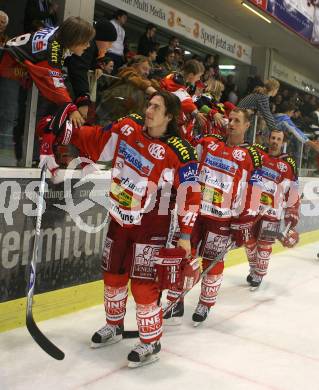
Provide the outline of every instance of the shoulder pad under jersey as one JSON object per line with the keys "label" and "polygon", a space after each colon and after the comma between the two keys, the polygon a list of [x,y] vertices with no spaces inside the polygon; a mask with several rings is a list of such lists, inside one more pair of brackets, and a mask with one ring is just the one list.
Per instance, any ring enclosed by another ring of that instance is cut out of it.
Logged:
{"label": "shoulder pad under jersey", "polygon": [[189,161],[196,160],[198,159],[197,153],[196,151],[187,141],[175,136],[168,138],[166,142],[178,157],[181,162],[185,163]]}
{"label": "shoulder pad under jersey", "polygon": [[123,117],[122,117],[117,120],[117,122],[119,122],[125,119],[129,118],[131,119],[138,124],[142,126],[144,125],[144,122],[143,117],[136,113],[133,113],[127,116]]}
{"label": "shoulder pad under jersey", "polygon": [[245,148],[248,150],[248,151],[252,160],[254,167],[257,168],[262,166],[262,157],[258,150],[255,146],[251,145]]}
{"label": "shoulder pad under jersey", "polygon": [[282,155],[282,159],[288,163],[291,167],[292,169],[294,174],[297,175],[297,167],[296,160],[291,156],[287,154],[283,156]]}

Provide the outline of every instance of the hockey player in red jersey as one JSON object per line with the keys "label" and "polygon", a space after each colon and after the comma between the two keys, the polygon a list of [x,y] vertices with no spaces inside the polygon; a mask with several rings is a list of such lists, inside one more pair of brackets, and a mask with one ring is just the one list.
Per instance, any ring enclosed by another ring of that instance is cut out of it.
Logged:
{"label": "hockey player in red jersey", "polygon": [[[203,267],[207,268],[212,261],[226,251],[232,239],[239,247],[250,238],[250,233],[258,212],[260,192],[258,170],[261,165],[261,157],[256,149],[244,143],[245,133],[250,126],[249,115],[246,110],[236,109],[230,113],[226,139],[219,135],[209,135],[199,139],[199,154],[200,160],[199,179],[202,189],[202,196],[200,213],[195,223],[191,238],[192,248],[198,251],[199,256],[203,257]],[[202,280],[199,302],[193,315],[194,326],[196,326],[205,320],[211,307],[215,305],[218,292],[223,278],[224,261],[220,260],[208,273]],[[169,312],[165,317],[170,324],[179,324],[184,311],[183,302],[179,302],[173,311]],[[180,291],[172,289],[168,293],[168,300],[173,301],[179,296]],[[255,205],[254,199],[258,200]]]}
{"label": "hockey player in red jersey", "polygon": [[154,93],[150,100],[146,112],[145,123],[139,115],[130,115],[105,128],[98,126],[86,126],[72,131],[69,126],[63,125],[66,112],[47,122],[42,138],[42,162],[47,161],[50,166],[53,158],[52,145],[56,141],[63,144],[70,142],[78,148],[82,155],[94,161],[112,161],[112,177],[109,212],[111,220],[105,242],[102,267],[104,271],[106,324],[92,336],[92,346],[97,347],[121,341],[128,293],[128,282],[131,278],[131,291],[136,303],[136,315],[140,339],[140,343],[128,355],[129,366],[134,367],[152,362],[158,357],[162,332],[162,309],[158,303],[160,290],[154,279],[154,271],[152,259],[166,242],[170,223],[170,211],[177,203],[178,219],[181,235],[177,245],[185,250],[187,257],[190,253],[190,236],[197,214],[200,202],[200,188],[197,175],[198,165],[195,150],[185,141],[178,137],[177,119],[179,114],[180,104],[176,96],[165,91]]}
{"label": "hockey player in red jersey", "polygon": [[[261,195],[261,209],[262,217],[255,226],[253,235],[251,240],[245,244],[247,254],[250,268],[250,272],[247,278],[247,282],[255,289],[260,285],[264,276],[266,275],[272,249],[276,236],[279,238],[284,246],[291,247],[295,245],[298,241],[298,234],[295,229],[299,219],[299,205],[298,184],[296,164],[293,158],[282,151],[284,140],[284,133],[279,130],[274,130],[270,132],[268,148],[258,145],[254,145],[262,155],[263,165],[259,172],[263,183],[263,191]],[[290,227],[285,238],[280,236],[280,222],[283,218],[286,227],[289,223]]]}

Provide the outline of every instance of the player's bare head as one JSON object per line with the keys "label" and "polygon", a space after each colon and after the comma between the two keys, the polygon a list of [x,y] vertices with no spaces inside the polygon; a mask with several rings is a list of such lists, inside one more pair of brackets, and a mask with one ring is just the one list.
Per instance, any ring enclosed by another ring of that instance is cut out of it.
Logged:
{"label": "player's bare head", "polygon": [[75,17],[71,16],[64,21],[61,25],[58,30],[58,38],[61,44],[66,48],[71,49],[77,46],[88,46],[89,42],[94,38],[95,34],[95,29],[90,23],[79,17]]}
{"label": "player's bare head", "polygon": [[[149,134],[154,137],[173,136],[179,136],[178,120],[180,112],[180,101],[175,95],[163,90],[161,90],[153,94],[150,99],[146,110],[145,123],[146,126],[149,130]],[[152,134],[155,131],[156,129],[156,133]]]}
{"label": "player's bare head", "polygon": [[282,148],[285,141],[285,135],[283,131],[278,129],[272,129],[269,135],[269,150],[270,154],[276,155],[281,153]]}
{"label": "player's bare head", "polygon": [[228,136],[242,136],[242,139],[243,138],[250,125],[250,113],[247,109],[236,108],[230,112],[229,117],[228,129],[227,130]]}

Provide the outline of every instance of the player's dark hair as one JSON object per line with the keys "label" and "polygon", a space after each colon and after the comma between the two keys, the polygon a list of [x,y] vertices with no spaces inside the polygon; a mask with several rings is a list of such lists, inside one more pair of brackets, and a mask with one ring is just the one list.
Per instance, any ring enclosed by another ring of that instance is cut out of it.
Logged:
{"label": "player's dark hair", "polygon": [[176,136],[180,137],[180,132],[178,124],[181,106],[179,98],[175,95],[165,90],[161,90],[154,93],[150,98],[151,100],[155,96],[159,96],[163,98],[165,106],[165,115],[171,115],[172,117],[168,124],[167,130],[164,136],[165,138],[167,137]]}

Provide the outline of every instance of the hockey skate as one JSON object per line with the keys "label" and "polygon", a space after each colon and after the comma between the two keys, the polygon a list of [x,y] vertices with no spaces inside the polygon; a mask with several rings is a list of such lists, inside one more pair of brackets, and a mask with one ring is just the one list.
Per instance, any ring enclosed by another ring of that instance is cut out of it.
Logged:
{"label": "hockey skate", "polygon": [[253,280],[253,278],[251,274],[248,274],[247,278],[246,279],[247,283],[251,285],[251,284]]}
{"label": "hockey skate", "polygon": [[252,280],[250,284],[251,288],[250,286],[250,291],[255,291],[260,287],[261,283],[261,281],[258,281]]}
{"label": "hockey skate", "polygon": [[[175,307],[172,308],[169,312],[165,314],[163,318],[164,320],[164,324],[170,326],[174,326],[181,325],[183,316],[184,314],[184,302],[178,302]],[[170,303],[169,301],[168,305]]]}
{"label": "hockey skate", "polygon": [[129,354],[127,358],[128,360],[128,368],[135,368],[139,367],[153,363],[159,359],[159,353],[161,349],[161,345],[159,341],[154,342],[146,344],[141,342],[136,345]]}
{"label": "hockey skate", "polygon": [[120,341],[121,341],[124,328],[124,326],[122,325],[111,325],[107,324],[101,328],[96,332],[94,334],[91,339],[91,348],[98,348],[116,343]]}
{"label": "hockey skate", "polygon": [[206,320],[207,317],[210,310],[210,307],[207,306],[200,303],[199,302],[192,317],[194,327],[195,327],[199,326],[202,322]]}

